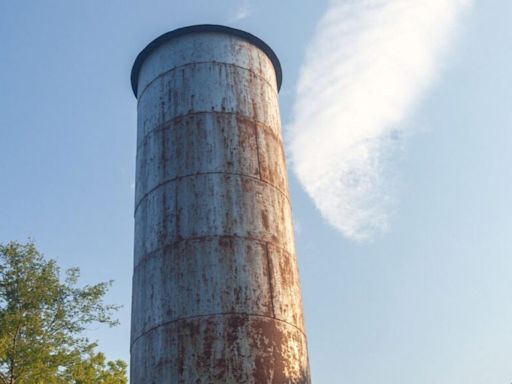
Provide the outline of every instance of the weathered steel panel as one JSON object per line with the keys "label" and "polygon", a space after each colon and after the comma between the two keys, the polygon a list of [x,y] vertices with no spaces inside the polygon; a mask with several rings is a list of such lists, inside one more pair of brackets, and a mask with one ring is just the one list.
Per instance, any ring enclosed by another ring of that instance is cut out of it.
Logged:
{"label": "weathered steel panel", "polygon": [[152,132],[152,134],[147,135],[145,139],[137,150],[136,171],[135,199],[136,209],[142,198],[161,184],[172,180],[176,178],[178,169],[176,156],[174,131],[167,129],[161,129]]}
{"label": "weathered steel panel", "polygon": [[134,343],[131,351],[132,359],[140,363],[142,367],[131,368],[131,381],[135,383],[217,384],[235,383],[252,384],[306,384],[310,384],[305,335],[300,330],[288,324],[264,317],[226,314],[222,316],[209,316],[168,323],[150,331]]}
{"label": "weathered steel panel", "polygon": [[304,331],[303,307],[301,295],[300,280],[297,263],[295,255],[271,243],[267,243],[267,251],[269,262],[270,279],[272,286],[272,301],[275,318],[286,322],[293,325]]}
{"label": "weathered steel panel", "polygon": [[278,104],[276,73],[267,48],[262,49],[257,40],[216,27],[216,33],[201,30],[167,40],[145,53],[144,62],[138,64],[138,125],[135,206],[135,234],[132,312],[132,338],[131,383],[310,383],[299,276],[295,254],[292,222]]}
{"label": "weathered steel panel", "polygon": [[166,245],[171,244],[176,241],[177,237],[176,226],[176,182],[174,181],[165,184],[151,193],[139,204],[135,213],[135,241],[134,246],[135,266],[144,255],[152,253]]}
{"label": "weathered steel panel", "polygon": [[218,236],[227,235],[244,237],[271,242],[291,252],[294,252],[293,229],[291,219],[291,209],[287,196],[273,186],[259,180],[244,176],[221,173],[208,173],[180,179],[177,186],[177,232],[179,238],[189,238],[207,236]]}
{"label": "weathered steel panel", "polygon": [[232,36],[222,33],[207,33],[202,33],[200,38],[195,34],[182,36],[178,39],[169,40],[153,50],[151,54],[145,61],[141,69],[138,79],[138,98],[146,86],[170,70],[176,68],[193,63],[223,63],[249,70],[269,82],[273,88],[277,88],[274,66],[265,53],[247,41],[236,36]]}
{"label": "weathered steel panel", "polygon": [[[276,88],[263,78],[246,69],[223,63],[192,63],[169,71],[153,82],[143,90],[138,99],[138,145],[148,133],[175,119],[192,113],[203,112],[213,112],[236,113],[239,117],[244,117],[267,126],[274,131],[276,135],[280,135],[280,121]],[[236,87],[227,85],[236,83]]]}
{"label": "weathered steel panel", "polygon": [[160,184],[181,177],[202,173],[215,172],[220,172],[245,175],[257,178],[260,174],[258,159],[258,141],[255,134],[255,129],[263,129],[251,121],[239,117],[235,114],[203,112],[187,115],[150,132],[138,146],[136,196],[136,206],[144,196]]}
{"label": "weathered steel panel", "polygon": [[176,155],[178,167],[181,172],[179,176],[184,176],[202,173],[219,172],[244,175],[258,178],[259,172],[257,141],[254,136],[254,126],[234,114],[214,113],[201,113],[185,117],[183,121],[183,126],[176,129]]}
{"label": "weathered steel panel", "polygon": [[134,289],[141,292],[136,305],[140,310],[135,316],[132,336],[133,340],[155,326],[180,319],[208,314],[233,313],[244,313],[271,317],[273,314],[269,263],[266,244],[248,239],[229,237],[208,237],[187,240],[165,248],[144,259],[135,267],[134,282]]}
{"label": "weathered steel panel", "polygon": [[145,196],[136,207],[135,218],[135,259],[137,264],[139,258],[180,240],[199,237],[216,236],[230,236],[250,238],[256,240],[269,242],[294,254],[293,229],[291,219],[291,210],[288,197],[275,187],[262,181],[247,176],[216,172],[214,173],[203,173],[181,178],[164,183]]}
{"label": "weathered steel panel", "polygon": [[258,126],[256,131],[258,143],[258,154],[261,180],[273,185],[280,190],[287,194],[288,189],[286,168],[285,161],[285,154],[281,137],[271,130],[266,127],[262,127]]}
{"label": "weathered steel panel", "polygon": [[200,316],[204,314],[241,313],[277,318],[304,331],[301,296],[298,271],[295,256],[280,248],[266,242],[259,242],[251,239],[223,236],[225,237],[202,237],[179,242],[150,254],[139,261],[135,267],[133,288],[141,294],[135,297],[138,301],[134,304],[139,310],[134,316],[134,323],[132,329],[132,340],[136,339],[145,332],[161,324],[186,318]]}

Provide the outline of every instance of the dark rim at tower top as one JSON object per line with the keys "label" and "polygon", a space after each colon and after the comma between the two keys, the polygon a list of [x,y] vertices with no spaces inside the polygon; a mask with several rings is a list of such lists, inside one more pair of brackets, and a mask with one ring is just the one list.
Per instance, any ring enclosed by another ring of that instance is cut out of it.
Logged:
{"label": "dark rim at tower top", "polygon": [[141,68],[143,63],[152,52],[164,43],[178,37],[192,33],[207,32],[214,32],[232,35],[239,37],[251,43],[263,51],[271,61],[274,67],[276,75],[277,86],[278,92],[282,82],[282,72],[280,63],[278,57],[270,47],[263,40],[247,32],[237,29],[220,25],[201,24],[203,25],[196,25],[180,28],[166,33],[160,36],[151,42],[138,54],[131,71],[131,85],[136,98],[137,97],[138,79]]}

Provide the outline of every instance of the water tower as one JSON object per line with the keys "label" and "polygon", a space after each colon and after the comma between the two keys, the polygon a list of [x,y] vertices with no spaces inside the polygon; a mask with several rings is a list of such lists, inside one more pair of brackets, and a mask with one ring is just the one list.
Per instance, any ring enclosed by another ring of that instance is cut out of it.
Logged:
{"label": "water tower", "polygon": [[134,262],[131,343],[131,384],[195,383],[310,383],[310,379],[299,275],[297,265],[278,101],[281,73],[279,61],[269,46],[255,36],[240,30],[214,25],[199,25],[179,29],[165,34],[150,43],[138,56],[132,70],[132,86],[138,102]]}

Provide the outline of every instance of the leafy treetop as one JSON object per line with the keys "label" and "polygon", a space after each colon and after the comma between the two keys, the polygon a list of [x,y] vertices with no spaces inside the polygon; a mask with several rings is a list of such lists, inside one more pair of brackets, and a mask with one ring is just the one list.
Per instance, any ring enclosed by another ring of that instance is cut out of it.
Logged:
{"label": "leafy treetop", "polygon": [[11,242],[5,245],[0,244],[0,384],[127,384],[126,372],[127,366],[123,361],[107,361],[102,352],[96,352],[96,343],[90,341],[82,335],[87,326],[93,323],[99,323],[114,327],[118,322],[112,317],[119,306],[104,304],[103,298],[111,285],[112,281],[78,287],[79,268],[72,268],[65,271],[65,279],[61,281],[59,268],[54,260],[46,260],[32,242],[21,244],[17,242]]}

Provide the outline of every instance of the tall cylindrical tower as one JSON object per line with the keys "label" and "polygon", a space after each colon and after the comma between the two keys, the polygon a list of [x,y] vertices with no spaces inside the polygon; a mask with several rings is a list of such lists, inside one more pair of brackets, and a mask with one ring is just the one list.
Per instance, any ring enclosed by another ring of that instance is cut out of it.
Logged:
{"label": "tall cylindrical tower", "polygon": [[296,258],[278,103],[281,70],[277,57],[263,41],[243,31],[221,26],[199,25],[180,29],[164,34],[149,44],[137,57],[132,72],[132,84],[138,103],[137,163],[135,201],[135,235],[131,347],[131,384],[191,383],[310,383],[300,286]]}

